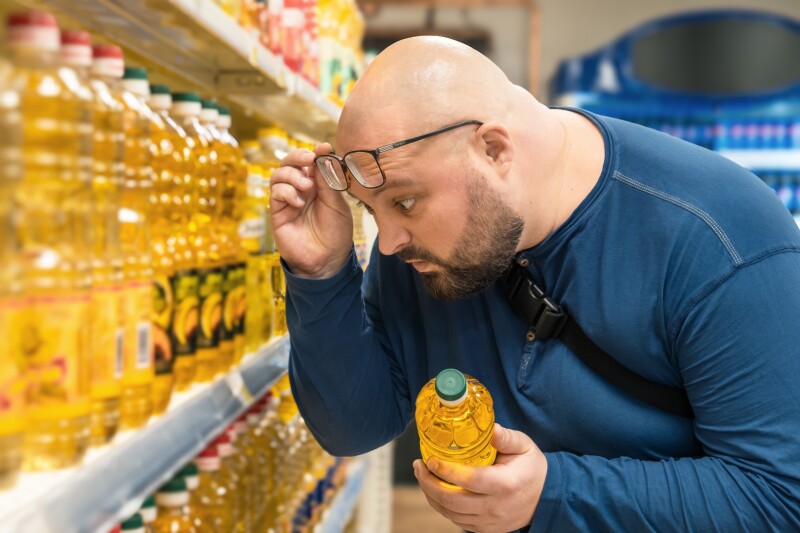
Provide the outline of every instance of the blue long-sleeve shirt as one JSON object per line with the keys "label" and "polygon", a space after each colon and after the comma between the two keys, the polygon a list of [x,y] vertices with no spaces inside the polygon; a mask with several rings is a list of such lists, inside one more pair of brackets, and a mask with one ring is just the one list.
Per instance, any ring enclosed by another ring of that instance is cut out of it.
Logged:
{"label": "blue long-sleeve shirt", "polygon": [[336,276],[322,280],[299,279],[287,272],[287,313],[291,342],[290,374],[300,410],[319,441],[334,454],[349,455],[368,451],[398,436],[412,420],[414,399],[423,384],[445,367],[456,367],[485,383],[494,398],[497,423],[527,433],[545,453],[549,470],[530,531],[800,531],[800,231],[771,190],[750,173],[718,155],[651,130],[614,119],[588,115],[598,125],[606,141],[605,163],[598,183],[567,221],[542,243],[521,253],[536,283],[569,311],[589,337],[626,367],[656,382],[686,389],[696,417],[693,421],[662,412],[631,398],[596,375],[558,340],[526,342],[527,322],[512,311],[498,284],[463,300],[448,302],[431,298],[413,267],[374,249],[365,281],[354,257]]}

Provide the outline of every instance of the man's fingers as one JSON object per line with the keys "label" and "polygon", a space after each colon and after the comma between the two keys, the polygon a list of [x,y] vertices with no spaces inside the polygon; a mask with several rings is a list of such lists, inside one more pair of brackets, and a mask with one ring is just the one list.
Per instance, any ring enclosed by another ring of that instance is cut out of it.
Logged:
{"label": "man's fingers", "polygon": [[314,185],[314,180],[308,177],[302,172],[295,168],[291,167],[281,167],[274,170],[270,179],[270,184],[271,188],[275,184],[288,184],[299,190],[310,190]]}
{"label": "man's fingers", "polygon": [[[499,454],[508,455],[520,455],[528,452],[535,446],[533,442],[528,436],[521,432],[505,428],[495,423],[492,444]],[[497,462],[502,464],[501,458],[499,456]]]}
{"label": "man's fingers", "polygon": [[431,507],[444,517],[465,529],[472,529],[464,525],[474,525],[477,515],[460,513],[452,511],[444,507],[426,494],[425,495],[426,499]]}
{"label": "man's fingers", "polygon": [[328,143],[321,143],[317,145],[316,145],[314,149],[315,156],[316,155],[325,155],[330,153],[333,151],[331,145]]}
{"label": "man's fingers", "polygon": [[422,489],[428,497],[434,500],[441,506],[457,513],[466,514],[474,514],[479,512],[479,504],[478,500],[479,496],[459,487],[445,481],[432,474],[420,460],[416,460],[414,464],[415,475]]}
{"label": "man's fingers", "polygon": [[305,203],[295,187],[286,183],[278,183],[271,186],[271,192],[270,201],[273,212],[279,209],[278,203],[281,202],[291,205],[292,207],[301,208]]}
{"label": "man's fingers", "polygon": [[314,158],[318,155],[308,149],[301,148],[291,152],[281,160],[281,167],[294,167],[298,168],[307,167],[313,164]]}
{"label": "man's fingers", "polygon": [[484,478],[489,472],[490,467],[482,466],[471,466],[439,460],[440,459],[432,457],[428,459],[427,468],[439,478],[452,484],[474,493],[481,494],[487,493],[484,487]]}

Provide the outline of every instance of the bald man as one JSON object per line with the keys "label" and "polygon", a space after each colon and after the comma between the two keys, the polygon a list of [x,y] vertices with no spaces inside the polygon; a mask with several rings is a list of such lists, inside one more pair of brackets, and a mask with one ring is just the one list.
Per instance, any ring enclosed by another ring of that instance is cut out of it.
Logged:
{"label": "bald man", "polygon": [[[465,467],[435,460],[414,462],[414,472],[432,507],[456,524],[471,531],[800,531],[800,231],[774,194],[752,174],[713,153],[642,127],[574,109],[550,109],[510,82],[496,66],[474,50],[450,40],[426,37],[400,41],[378,56],[355,87],[344,108],[335,138],[336,156],[327,144],[289,154],[271,178],[272,221],[287,276],[287,315],[291,341],[290,378],[301,412],[318,441],[334,455],[354,455],[374,449],[399,435],[413,419],[415,397],[423,385],[445,367],[455,367],[480,379],[489,389],[495,401],[497,462],[491,467]],[[508,303],[501,279],[513,262],[565,310],[590,340],[628,370],[656,384],[685,392],[693,415],[675,414],[639,400],[588,367],[560,338],[538,339],[531,324]],[[343,193],[361,201],[378,224],[379,238],[364,276],[353,253],[351,215]],[[462,487],[454,491],[437,479]]]}

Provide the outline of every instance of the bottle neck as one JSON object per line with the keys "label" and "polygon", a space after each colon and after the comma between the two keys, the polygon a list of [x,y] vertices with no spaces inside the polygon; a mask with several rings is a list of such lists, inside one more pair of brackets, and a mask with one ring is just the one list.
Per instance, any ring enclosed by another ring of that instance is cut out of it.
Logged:
{"label": "bottle neck", "polygon": [[10,56],[13,63],[17,66],[23,68],[40,70],[53,69],[58,67],[58,55],[57,51],[39,47],[16,45],[11,45],[10,50]]}

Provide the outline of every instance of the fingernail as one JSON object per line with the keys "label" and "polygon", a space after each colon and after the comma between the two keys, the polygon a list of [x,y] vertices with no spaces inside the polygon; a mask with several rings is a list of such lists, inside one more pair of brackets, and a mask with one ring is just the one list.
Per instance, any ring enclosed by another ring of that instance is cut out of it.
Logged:
{"label": "fingernail", "polygon": [[417,461],[414,461],[412,464],[413,470],[416,477],[418,474],[418,466]]}
{"label": "fingernail", "polygon": [[435,458],[430,458],[427,463],[427,466],[430,471],[434,473],[437,471],[439,465],[439,461]]}

